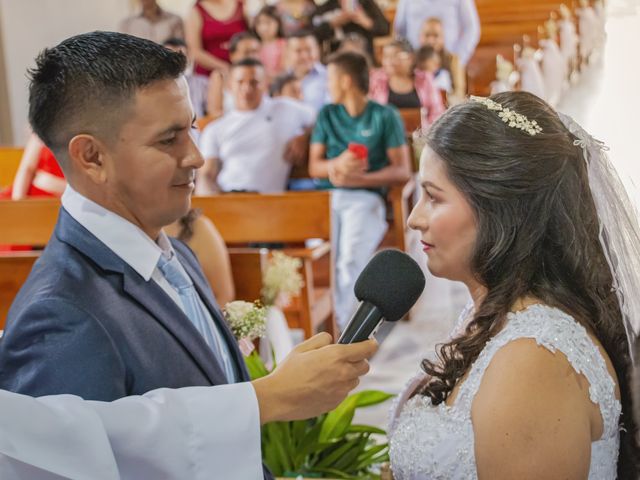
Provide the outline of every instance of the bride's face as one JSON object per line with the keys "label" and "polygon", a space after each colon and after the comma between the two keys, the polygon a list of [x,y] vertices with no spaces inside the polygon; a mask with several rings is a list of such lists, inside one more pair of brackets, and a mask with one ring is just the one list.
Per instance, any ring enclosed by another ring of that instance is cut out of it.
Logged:
{"label": "bride's face", "polygon": [[464,196],[448,178],[444,162],[426,145],[422,154],[419,177],[421,188],[421,197],[411,213],[408,223],[411,228],[420,232],[422,245],[427,257],[427,265],[431,273],[436,276],[458,281],[469,282],[473,277],[471,270],[471,258],[477,232],[476,220],[470,205]]}

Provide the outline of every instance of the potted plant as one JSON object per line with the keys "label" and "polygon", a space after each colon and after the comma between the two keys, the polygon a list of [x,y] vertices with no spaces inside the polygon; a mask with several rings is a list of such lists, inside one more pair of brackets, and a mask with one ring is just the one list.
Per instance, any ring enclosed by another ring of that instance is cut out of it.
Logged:
{"label": "potted plant", "polygon": [[[388,445],[385,431],[373,426],[352,424],[356,409],[379,404],[393,396],[381,391],[368,390],[351,394],[333,411],[308,420],[269,423],[262,426],[262,450],[264,462],[277,477],[294,478],[301,476],[309,478],[359,479],[380,479],[379,466],[388,460]],[[255,379],[267,375],[270,371],[253,347],[252,340],[264,334],[265,329],[266,309],[259,303],[236,301],[225,306],[225,317],[241,346],[251,378]]]}

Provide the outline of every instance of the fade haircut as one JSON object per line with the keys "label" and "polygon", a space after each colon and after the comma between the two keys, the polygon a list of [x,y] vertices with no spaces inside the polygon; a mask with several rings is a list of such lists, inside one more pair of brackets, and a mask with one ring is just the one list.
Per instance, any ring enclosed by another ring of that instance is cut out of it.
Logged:
{"label": "fade haircut", "polygon": [[105,141],[112,141],[119,132],[122,115],[138,90],[158,81],[179,78],[186,66],[186,57],[151,41],[120,33],[97,31],[75,36],[65,40],[55,47],[43,50],[36,59],[36,66],[28,71],[30,81],[29,92],[29,120],[33,130],[54,153],[64,171],[68,163],[67,145],[74,136],[84,133],[98,136]]}
{"label": "fade haircut", "polygon": [[367,94],[369,90],[369,65],[365,56],[355,52],[345,51],[347,52],[340,52],[333,55],[328,59],[328,65],[333,65],[340,70],[340,72],[349,76],[353,81],[356,87],[362,92]]}

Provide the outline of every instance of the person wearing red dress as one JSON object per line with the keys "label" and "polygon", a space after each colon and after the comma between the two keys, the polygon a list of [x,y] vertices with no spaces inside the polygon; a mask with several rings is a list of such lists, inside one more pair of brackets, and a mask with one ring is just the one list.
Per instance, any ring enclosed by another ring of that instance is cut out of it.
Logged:
{"label": "person wearing red dress", "polygon": [[195,74],[208,76],[214,69],[226,74],[229,69],[229,56],[228,43],[233,35],[247,30],[248,26],[244,14],[243,2],[236,0],[198,0],[187,17],[186,24],[187,42],[189,49],[193,54],[195,62]]}
{"label": "person wearing red dress", "polygon": [[[27,143],[12,185],[7,189],[0,192],[0,200],[10,201],[38,197],[60,197],[64,191],[66,184],[63,173],[51,150],[45,146],[36,135],[32,134]],[[25,251],[32,250],[32,246],[14,245],[0,245],[0,252],[13,251]]]}

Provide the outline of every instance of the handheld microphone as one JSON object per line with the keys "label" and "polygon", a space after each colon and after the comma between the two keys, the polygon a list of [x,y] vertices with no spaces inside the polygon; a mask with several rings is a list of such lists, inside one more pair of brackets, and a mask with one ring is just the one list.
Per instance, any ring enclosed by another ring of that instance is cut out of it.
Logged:
{"label": "handheld microphone", "polygon": [[424,289],[425,283],[425,277],[419,265],[408,255],[398,250],[388,249],[379,252],[372,258],[357,279],[354,289],[355,296],[361,303],[337,342],[343,345],[367,340],[383,321],[396,321],[403,317],[415,303]]}

